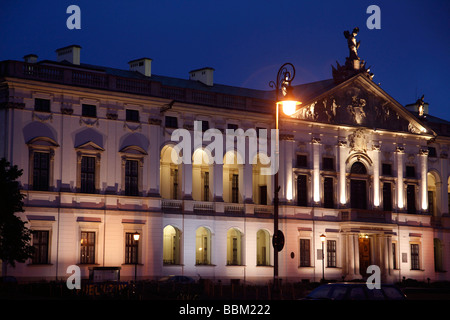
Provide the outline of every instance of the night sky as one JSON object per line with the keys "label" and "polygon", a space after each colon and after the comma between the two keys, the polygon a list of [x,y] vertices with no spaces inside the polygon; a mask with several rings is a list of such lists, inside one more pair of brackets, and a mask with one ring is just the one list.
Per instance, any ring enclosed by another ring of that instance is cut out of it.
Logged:
{"label": "night sky", "polygon": [[[360,27],[357,39],[362,42],[358,53],[375,74],[374,81],[402,105],[412,103],[423,94],[430,105],[430,114],[450,121],[450,0],[406,1],[350,1],[232,0],[222,1],[210,0],[108,1],[78,0],[32,1],[0,0],[0,60],[21,60],[25,54],[34,53],[41,59],[56,60],[55,49],[74,44],[81,45],[81,62],[124,69],[128,69],[128,61],[143,57],[153,58],[151,73],[187,79],[190,70],[207,66],[215,68],[214,83],[266,90],[270,90],[269,81],[274,80],[279,67],[286,62],[294,63],[297,72],[293,85],[331,78],[331,64],[344,63],[349,51],[342,31]],[[66,27],[67,7],[74,4],[81,8],[81,30],[70,30]],[[369,30],[365,24],[371,14],[366,13],[367,7],[374,4],[381,8],[381,30]]]}

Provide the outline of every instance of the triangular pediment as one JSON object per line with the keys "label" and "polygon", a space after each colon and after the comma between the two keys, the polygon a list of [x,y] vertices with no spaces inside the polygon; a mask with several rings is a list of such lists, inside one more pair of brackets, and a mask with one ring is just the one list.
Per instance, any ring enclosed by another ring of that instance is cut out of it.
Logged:
{"label": "triangular pediment", "polygon": [[372,81],[363,75],[357,75],[344,82],[303,102],[302,106],[292,117],[305,120],[328,124],[364,127],[371,129],[384,130],[417,134],[429,134],[434,135],[434,132]]}

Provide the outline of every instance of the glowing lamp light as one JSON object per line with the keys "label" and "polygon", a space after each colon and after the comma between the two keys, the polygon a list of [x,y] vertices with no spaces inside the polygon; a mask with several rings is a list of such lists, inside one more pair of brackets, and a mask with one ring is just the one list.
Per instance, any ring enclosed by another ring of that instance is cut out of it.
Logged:
{"label": "glowing lamp light", "polygon": [[290,86],[285,87],[286,93],[282,100],[277,102],[278,105],[281,105],[283,113],[289,116],[293,115],[296,111],[297,110],[297,106],[301,104],[301,102],[296,100],[292,93],[292,87]]}
{"label": "glowing lamp light", "polygon": [[136,233],[133,234],[133,238],[135,241],[139,241],[140,237],[140,234],[136,232]]}
{"label": "glowing lamp light", "polygon": [[326,235],[325,234],[321,234],[320,237],[321,242],[323,243],[325,241],[326,237]]}

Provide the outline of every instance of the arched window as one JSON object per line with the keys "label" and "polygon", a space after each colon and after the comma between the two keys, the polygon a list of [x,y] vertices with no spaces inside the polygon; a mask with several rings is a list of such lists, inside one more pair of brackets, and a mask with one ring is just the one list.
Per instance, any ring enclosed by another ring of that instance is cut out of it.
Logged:
{"label": "arched window", "polygon": [[175,163],[172,159],[172,153],[174,150],[172,146],[166,146],[161,150],[160,169],[160,194],[163,199],[181,199],[181,174],[182,166]]}
{"label": "arched window", "polygon": [[241,242],[242,235],[240,231],[234,228],[232,228],[228,230],[227,235],[227,265],[241,265],[242,263],[242,258],[241,260],[242,252],[241,246],[242,240]]}
{"label": "arched window", "polygon": [[211,264],[211,234],[210,230],[204,227],[199,227],[196,231],[196,265],[207,265]]}
{"label": "arched window", "polygon": [[352,165],[350,172],[354,174],[367,174],[367,170],[364,164],[358,161]]}
{"label": "arched window", "polygon": [[180,234],[181,234],[180,230],[170,225],[169,225],[164,228],[163,233],[163,265],[176,265],[180,264]]}
{"label": "arched window", "polygon": [[270,265],[270,237],[269,233],[265,230],[260,229],[257,233],[257,265],[260,266],[266,266]]}
{"label": "arched window", "polygon": [[210,174],[212,163],[210,156],[205,150],[201,149],[197,149],[193,154],[192,173],[192,196],[194,200],[201,201],[211,201],[212,197],[213,176]]}
{"label": "arched window", "polygon": [[243,165],[238,163],[238,155],[233,151],[229,151],[224,155],[223,162],[223,198],[225,202],[236,203],[242,203],[243,201],[242,197],[243,185]]}

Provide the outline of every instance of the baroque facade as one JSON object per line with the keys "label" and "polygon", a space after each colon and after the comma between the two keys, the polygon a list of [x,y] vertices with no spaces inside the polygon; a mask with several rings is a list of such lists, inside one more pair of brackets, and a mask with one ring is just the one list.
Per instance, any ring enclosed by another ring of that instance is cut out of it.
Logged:
{"label": "baroque facade", "polygon": [[[121,279],[146,279],[176,274],[220,280],[240,279],[251,282],[265,282],[273,278],[273,175],[260,174],[265,162],[259,154],[242,153],[236,146],[223,150],[223,157],[231,161],[213,161],[205,148],[208,143],[191,146],[192,163],[176,163],[172,156],[176,143],[171,138],[175,130],[182,128],[194,135],[196,121],[201,121],[200,135],[214,128],[224,133],[228,130],[274,129],[275,92],[214,84],[213,68],[192,70],[186,80],[151,74],[151,58],[129,61],[129,71],[80,63],[80,46],[70,46],[57,50],[57,61],[37,60],[36,55],[26,55],[23,61],[0,61],[0,155],[24,170],[20,182],[25,196],[25,212],[19,215],[33,232],[32,241],[36,251],[32,259],[8,269],[8,274],[24,281],[66,279],[68,265],[79,265],[85,279],[92,267],[120,267]],[[357,57],[334,69],[332,79],[294,86],[294,94],[304,103],[294,115],[280,117],[279,226],[287,239],[279,255],[279,277],[288,281],[320,281],[323,271],[326,279],[348,280],[366,277],[368,265],[379,265],[384,282],[395,282],[405,278],[436,281],[450,280],[446,271],[450,269],[449,168],[450,122],[428,115],[428,105],[422,100],[404,107],[372,81],[372,76]],[[139,241],[132,240],[135,233],[140,233]],[[322,244],[320,237],[323,233],[326,237]]]}

